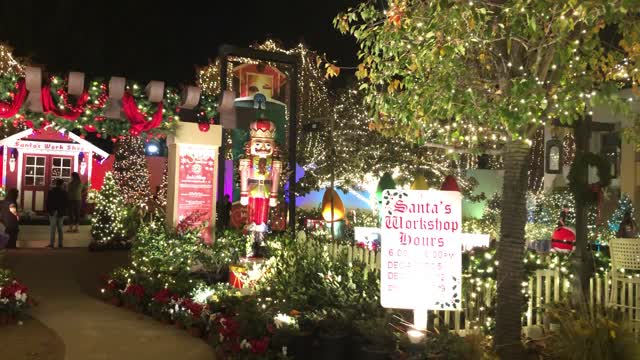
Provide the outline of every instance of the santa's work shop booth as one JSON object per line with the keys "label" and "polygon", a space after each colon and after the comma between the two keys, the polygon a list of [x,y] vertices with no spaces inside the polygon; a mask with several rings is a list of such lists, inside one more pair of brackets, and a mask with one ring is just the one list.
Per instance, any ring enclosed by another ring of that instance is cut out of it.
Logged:
{"label": "santa's work shop booth", "polygon": [[56,130],[50,127],[43,130],[36,131],[28,129],[0,140],[0,148],[2,152],[2,164],[0,168],[2,172],[2,186],[7,190],[15,187],[20,192],[19,207],[24,210],[39,213],[44,212],[47,193],[56,179],[61,178],[67,183],[71,180],[71,174],[77,171],[83,183],[88,183],[91,178],[93,159],[102,161],[110,155],[96,146],[78,136],[63,129]]}

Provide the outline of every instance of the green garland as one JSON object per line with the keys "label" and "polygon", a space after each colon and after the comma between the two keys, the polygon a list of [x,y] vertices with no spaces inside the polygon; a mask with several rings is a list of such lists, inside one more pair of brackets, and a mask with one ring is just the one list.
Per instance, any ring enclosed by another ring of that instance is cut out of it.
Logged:
{"label": "green garland", "polygon": [[[129,134],[130,123],[125,119],[117,119],[107,118],[104,114],[108,96],[108,86],[104,80],[96,78],[87,82],[88,86],[87,90],[89,97],[83,114],[75,121],[59,118],[52,114],[36,113],[23,106],[13,119],[0,119],[0,121],[17,128],[33,127],[35,129],[43,128],[48,125],[52,125],[58,128],[64,128],[70,131],[75,130],[83,136],[89,133],[95,133],[97,137],[110,138],[114,141]],[[180,119],[179,115],[180,96],[179,90],[171,87],[165,87],[163,99],[163,120],[161,125],[145,134],[147,138],[156,137],[164,137],[175,132]],[[69,109],[69,105],[73,104],[76,99],[69,99],[70,95],[67,94],[67,80],[57,76],[49,77],[52,97],[56,105],[64,109]],[[150,116],[155,112],[157,105],[149,101],[144,91],[144,87],[137,83],[129,81],[125,89],[133,96],[141,112]],[[5,73],[0,75],[0,101],[11,102],[16,82],[25,75],[16,73]],[[199,118],[205,118],[211,120],[218,115],[217,108],[217,97],[202,93],[199,103],[195,110],[199,114]]]}
{"label": "green garland", "polygon": [[602,156],[590,152],[583,154],[577,154],[571,167],[568,177],[569,187],[572,193],[575,195],[576,201],[585,204],[589,204],[595,202],[597,199],[594,192],[589,189],[589,184],[585,184],[581,183],[581,179],[588,179],[588,166],[595,166],[597,169],[597,173],[599,180],[597,183],[601,188],[607,187],[611,182],[611,167],[609,161]]}

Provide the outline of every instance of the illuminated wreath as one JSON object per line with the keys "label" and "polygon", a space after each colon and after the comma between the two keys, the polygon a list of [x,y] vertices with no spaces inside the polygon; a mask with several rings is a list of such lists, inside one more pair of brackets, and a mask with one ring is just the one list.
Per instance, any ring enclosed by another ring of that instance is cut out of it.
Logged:
{"label": "illuminated wreath", "polygon": [[[568,185],[571,191],[575,196],[577,202],[581,202],[585,204],[589,204],[595,202],[598,198],[598,194],[601,189],[610,185],[612,179],[610,162],[602,156],[590,152],[585,154],[576,155],[568,175]],[[597,174],[599,181],[593,184],[581,184],[580,179],[588,179],[588,166],[595,166],[597,169]]]}

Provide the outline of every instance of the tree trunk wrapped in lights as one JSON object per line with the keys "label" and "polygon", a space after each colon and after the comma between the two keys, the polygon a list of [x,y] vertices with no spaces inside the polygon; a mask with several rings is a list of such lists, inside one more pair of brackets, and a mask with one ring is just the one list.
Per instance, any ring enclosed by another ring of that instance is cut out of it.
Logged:
{"label": "tree trunk wrapped in lights", "polygon": [[496,344],[520,344],[521,340],[520,331],[512,331],[521,328],[521,317],[525,303],[525,299],[521,291],[524,279],[524,264],[522,260],[524,256],[525,240],[526,209],[526,196],[528,176],[528,163],[529,147],[524,142],[511,142],[506,145],[504,159],[504,177],[502,197],[501,236],[498,244],[497,259],[499,263],[497,287],[496,338]]}

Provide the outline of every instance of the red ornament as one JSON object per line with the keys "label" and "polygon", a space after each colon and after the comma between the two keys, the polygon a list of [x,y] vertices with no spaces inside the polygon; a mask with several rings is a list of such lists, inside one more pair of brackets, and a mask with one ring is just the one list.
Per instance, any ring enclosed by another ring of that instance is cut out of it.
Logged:
{"label": "red ornament", "polygon": [[94,132],[96,132],[96,130],[95,126],[88,124],[90,125],[85,125],[84,128],[85,131],[93,133]]}
{"label": "red ornament", "polygon": [[101,138],[103,136],[99,133],[97,133],[96,136],[97,138]]}
{"label": "red ornament", "polygon": [[81,134],[80,137],[81,139],[85,139],[85,135],[83,134]]}
{"label": "red ornament", "polygon": [[209,121],[209,123],[213,125],[214,123],[215,125],[215,119],[213,118],[212,117]]}
{"label": "red ornament", "polygon": [[441,190],[448,191],[456,191],[460,192],[457,182],[454,176],[450,175],[447,175],[447,176],[441,187]]}
{"label": "red ornament", "polygon": [[210,127],[210,124],[207,122],[200,122],[198,125],[200,131],[205,132],[209,131]]}
{"label": "red ornament", "polygon": [[41,128],[45,128],[46,127],[50,124],[48,120],[44,120],[43,122],[42,120],[41,127]]}
{"label": "red ornament", "polygon": [[13,122],[13,126],[16,127],[20,124],[19,123],[18,120],[14,120]]}
{"label": "red ornament", "polygon": [[33,122],[31,120],[27,120],[26,122],[25,120],[25,126],[29,128],[33,128],[34,126]]}
{"label": "red ornament", "polygon": [[114,138],[113,138],[110,140],[114,143],[116,143],[118,139]]}

